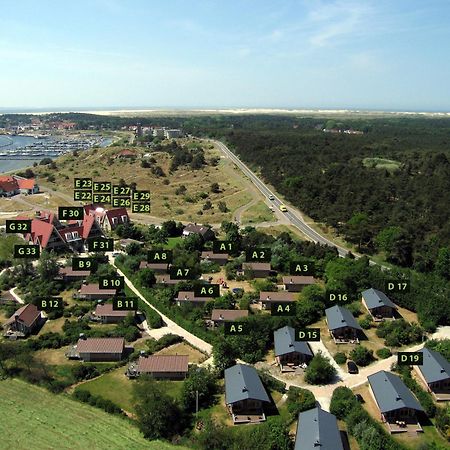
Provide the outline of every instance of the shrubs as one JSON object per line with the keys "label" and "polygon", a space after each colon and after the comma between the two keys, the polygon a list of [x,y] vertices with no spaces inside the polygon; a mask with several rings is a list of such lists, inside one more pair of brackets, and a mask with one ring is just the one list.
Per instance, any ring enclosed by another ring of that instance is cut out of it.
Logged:
{"label": "shrubs", "polygon": [[166,334],[158,340],[153,339],[149,339],[145,341],[148,348],[149,353],[154,353],[164,348],[169,346],[183,341],[183,338],[180,336],[172,334]]}
{"label": "shrubs", "polygon": [[339,352],[334,355],[334,360],[335,358],[336,363],[341,365],[346,363],[347,359],[347,357],[344,352]]}
{"label": "shrubs", "polygon": [[313,393],[309,390],[291,386],[288,391],[287,404],[287,408],[291,416],[291,420],[296,420],[299,413],[313,408],[316,406],[316,400]]}
{"label": "shrubs", "polygon": [[148,325],[152,328],[159,328],[161,327],[163,322],[161,317],[156,311],[149,307],[148,307],[146,308],[145,309],[145,314]]}
{"label": "shrubs", "polygon": [[372,326],[372,322],[373,322],[372,318],[368,313],[364,318],[359,320],[359,322],[360,326],[364,329],[368,329]]}
{"label": "shrubs", "polygon": [[373,351],[368,349],[365,347],[361,345],[357,345],[350,353],[350,357],[357,365],[362,366],[366,366],[372,362],[374,360]]}
{"label": "shrubs", "polygon": [[310,384],[326,384],[332,381],[336,374],[336,370],[334,366],[331,365],[329,359],[326,357],[319,351],[313,358],[305,371],[305,381]]}
{"label": "shrubs", "polygon": [[102,409],[108,413],[112,414],[123,415],[122,409],[117,405],[111,401],[100,396],[96,395],[92,395],[89,391],[81,389],[76,389],[73,394],[74,398],[84,403],[88,403],[92,406]]}
{"label": "shrubs", "polygon": [[267,371],[263,370],[258,370],[258,373],[260,377],[263,384],[267,390],[274,390],[283,394],[286,392],[286,383],[283,382],[276,379],[270,375]]}
{"label": "shrubs", "polygon": [[385,359],[391,356],[392,354],[389,348],[385,347],[382,348],[377,350],[376,353],[379,358],[384,359]]}
{"label": "shrubs", "polygon": [[376,332],[377,336],[385,339],[385,345],[389,347],[398,347],[405,345],[417,343],[422,340],[423,330],[417,323],[409,323],[402,319],[382,322],[378,327]]}

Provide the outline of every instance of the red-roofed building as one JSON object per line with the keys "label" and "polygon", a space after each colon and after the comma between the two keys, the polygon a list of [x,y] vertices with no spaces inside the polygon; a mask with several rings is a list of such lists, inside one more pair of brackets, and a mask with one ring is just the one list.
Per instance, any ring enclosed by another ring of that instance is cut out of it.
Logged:
{"label": "red-roofed building", "polygon": [[25,336],[29,335],[34,331],[41,325],[43,321],[41,313],[34,304],[26,304],[17,310],[7,321],[3,326],[8,330],[7,333],[21,333]]}
{"label": "red-roofed building", "polygon": [[115,156],[115,159],[133,159],[137,157],[137,154],[133,150],[125,149],[121,151]]}
{"label": "red-roofed building", "polygon": [[20,193],[29,194],[33,194],[39,192],[39,188],[34,179],[28,179],[21,177],[16,176],[0,176],[0,196],[4,196],[9,197],[16,195]]}
{"label": "red-roofed building", "polygon": [[84,208],[86,214],[95,217],[97,222],[104,231],[110,231],[115,229],[118,225],[122,225],[126,224],[130,222],[127,210],[126,208],[118,208],[107,210],[101,207],[97,207],[94,205],[86,205]]}

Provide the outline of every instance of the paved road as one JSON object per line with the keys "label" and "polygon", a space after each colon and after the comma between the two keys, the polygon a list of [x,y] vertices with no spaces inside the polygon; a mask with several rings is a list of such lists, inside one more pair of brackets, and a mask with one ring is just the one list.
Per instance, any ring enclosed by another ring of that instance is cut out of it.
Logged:
{"label": "paved road", "polygon": [[210,356],[212,352],[212,347],[210,344],[184,329],[166,316],[145,299],[139,291],[120,269],[116,266],[113,258],[111,254],[108,254],[110,264],[115,267],[119,275],[124,277],[125,282],[130,289],[144,302],[161,316],[164,322],[173,334],[179,335],[192,345],[200,350]]}
{"label": "paved road", "polygon": [[[274,196],[273,205],[277,208],[284,203],[259,177],[240,160],[240,158],[230,151],[226,145],[219,141],[213,141],[224,154],[228,158],[233,161],[240,170],[252,181],[254,185],[263,195],[267,197],[270,195]],[[331,246],[337,248],[340,256],[345,256],[348,252],[348,250],[339,246],[320,234],[308,225],[304,220],[301,214],[297,211],[290,207],[289,211],[284,214],[290,223],[292,225],[298,229],[310,239],[315,242]]]}

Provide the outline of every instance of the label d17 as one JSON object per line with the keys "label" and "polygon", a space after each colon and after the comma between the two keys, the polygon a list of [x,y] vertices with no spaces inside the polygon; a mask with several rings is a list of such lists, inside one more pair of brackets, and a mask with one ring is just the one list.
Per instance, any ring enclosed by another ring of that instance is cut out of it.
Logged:
{"label": "label d17", "polygon": [[403,292],[408,293],[410,290],[410,282],[409,280],[405,280],[399,279],[401,280],[387,280],[385,283],[385,290],[388,292],[394,292],[401,293]]}

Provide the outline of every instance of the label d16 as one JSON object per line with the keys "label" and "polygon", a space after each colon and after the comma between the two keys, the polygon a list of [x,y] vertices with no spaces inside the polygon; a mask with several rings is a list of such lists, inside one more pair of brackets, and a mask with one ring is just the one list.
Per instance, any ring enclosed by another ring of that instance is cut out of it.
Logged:
{"label": "label d16", "polygon": [[220,288],[218,284],[210,284],[206,285],[203,285],[194,287],[194,293],[195,297],[211,297],[215,298],[220,297]]}
{"label": "label d16", "polygon": [[326,300],[330,302],[346,302],[350,300],[350,295],[349,297],[348,293],[343,292],[331,291],[327,291],[326,294]]}
{"label": "label d16", "polygon": [[113,251],[114,247],[114,242],[112,238],[92,238],[88,240],[88,251],[91,252],[98,252]]}
{"label": "label d16", "polygon": [[250,249],[245,252],[246,256],[246,261],[249,262],[270,262],[271,258],[271,249],[269,248],[252,248],[254,249]]}
{"label": "label d16", "polygon": [[237,336],[240,335],[248,335],[249,333],[249,324],[244,322],[224,322],[224,334],[227,335]]}
{"label": "label d16", "polygon": [[63,309],[63,301],[61,297],[49,297],[47,298],[39,298],[37,302],[37,308],[42,311],[49,312]]}
{"label": "label d16", "polygon": [[296,313],[296,305],[292,303],[280,302],[272,302],[271,305],[271,315],[274,316],[294,316]]}
{"label": "label d16", "polygon": [[14,249],[14,258],[39,258],[40,256],[40,249],[39,245],[15,244]]}
{"label": "label d16", "polygon": [[173,254],[171,250],[149,250],[147,254],[147,262],[150,263],[168,263],[168,264],[172,262]]}
{"label": "label d16", "polygon": [[112,277],[110,276],[108,277],[99,277],[99,289],[112,289],[123,290],[125,285],[124,278],[125,277],[120,277],[116,276]]}
{"label": "label d16", "polygon": [[16,219],[14,220],[6,220],[6,233],[30,233],[31,231],[31,220],[20,219]]}
{"label": "label d16", "polygon": [[136,311],[138,307],[138,298],[136,297],[114,297],[112,300],[113,310],[124,311],[122,310],[129,311]]}
{"label": "label d16", "polygon": [[398,352],[397,355],[397,361],[398,365],[423,365],[423,353],[421,352]]}
{"label": "label d16", "polygon": [[385,290],[388,292],[394,292],[401,293],[403,292],[408,293],[410,290],[410,282],[409,280],[405,280],[399,279],[401,280],[387,280],[385,283]]}
{"label": "label d16", "polygon": [[298,341],[320,341],[320,328],[303,328],[301,329],[296,329],[295,332],[295,340]]}

